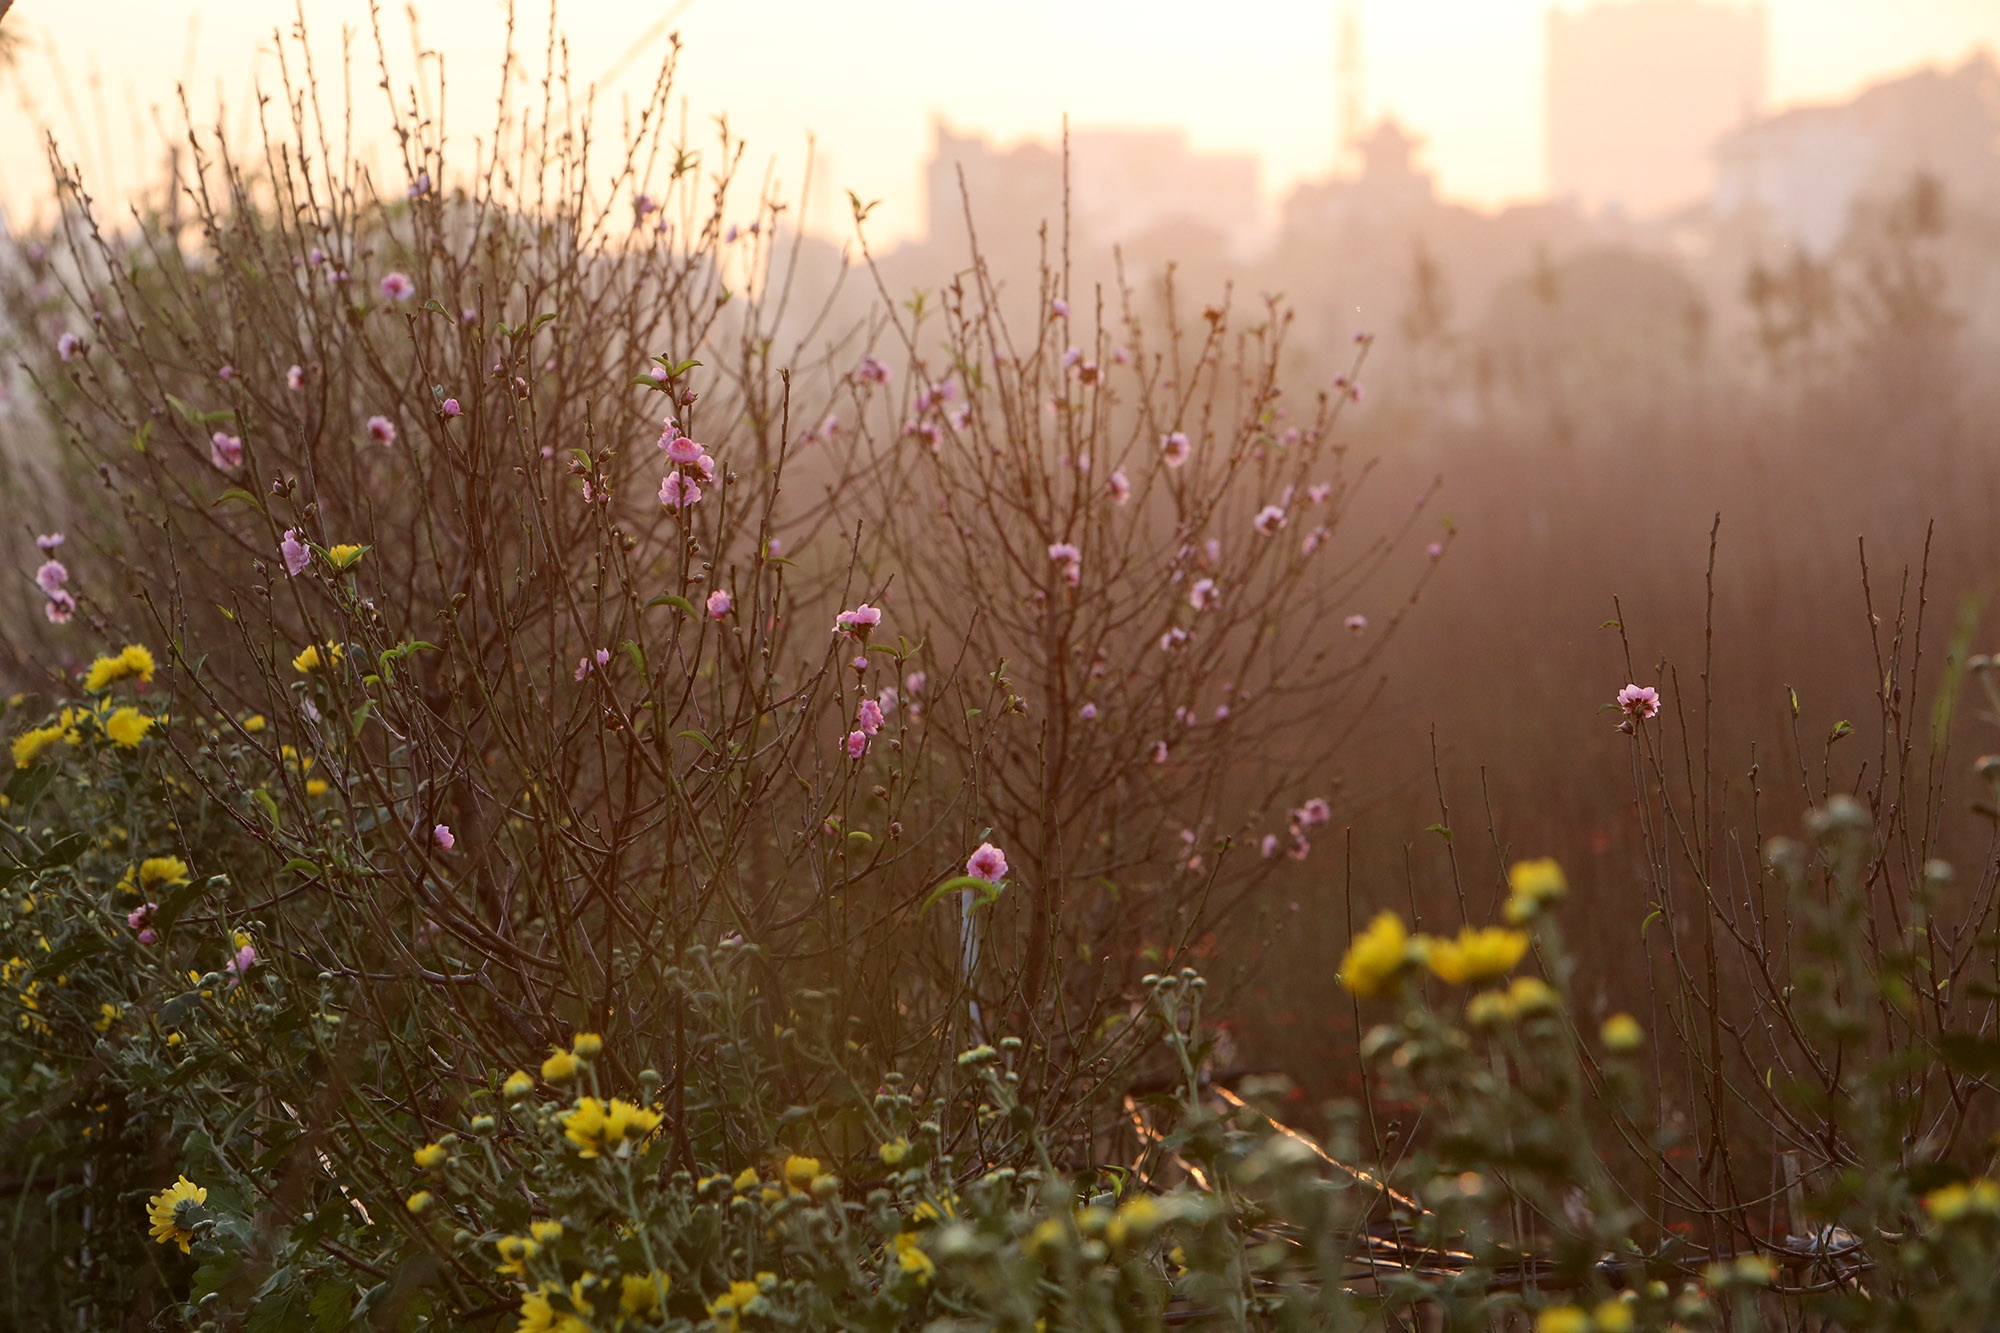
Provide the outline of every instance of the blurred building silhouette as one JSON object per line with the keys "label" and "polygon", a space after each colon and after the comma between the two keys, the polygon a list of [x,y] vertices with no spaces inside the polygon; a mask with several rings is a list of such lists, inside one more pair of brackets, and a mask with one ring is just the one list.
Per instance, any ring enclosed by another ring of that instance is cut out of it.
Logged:
{"label": "blurred building silhouette", "polygon": [[1861,205],[1899,194],[1919,175],[1935,180],[1952,206],[2000,214],[2000,71],[1990,53],[1980,52],[1955,70],[1928,69],[1874,85],[1846,103],[1796,108],[1759,120],[1723,138],[1714,150],[1718,175],[1712,210],[1718,222],[1743,228],[1765,242],[1796,242],[1817,258],[1827,258],[1839,247]]}
{"label": "blurred building silhouette", "polygon": [[[1174,128],[1081,130],[1069,135],[1069,216],[1076,241],[1092,247],[1141,244],[1160,233],[1201,233],[1238,260],[1251,257],[1264,241],[1259,159],[1251,153],[1201,153],[1189,148],[1184,131]],[[985,239],[1006,228],[1018,233],[1044,219],[1058,227],[1064,210],[1061,150],[1032,141],[1001,149],[978,135],[958,134],[940,120],[933,123],[934,149],[927,167],[927,245],[952,244],[963,235],[967,196],[971,202],[971,219]]]}
{"label": "blurred building silhouette", "polygon": [[1572,199],[1585,210],[1643,217],[1687,205],[1707,196],[1712,184],[1711,149],[1717,139],[1761,113],[1766,93],[1766,18],[1761,6],[1698,0],[1624,0],[1596,3],[1578,13],[1552,9],[1547,19],[1545,110],[1548,189],[1551,196]]}

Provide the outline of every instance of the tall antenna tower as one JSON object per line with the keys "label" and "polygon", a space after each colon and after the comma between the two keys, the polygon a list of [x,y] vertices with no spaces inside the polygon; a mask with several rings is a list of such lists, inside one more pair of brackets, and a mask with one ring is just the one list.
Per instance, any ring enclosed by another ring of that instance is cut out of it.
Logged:
{"label": "tall antenna tower", "polygon": [[1336,167],[1351,162],[1358,150],[1358,144],[1364,132],[1365,96],[1360,14],[1361,0],[1337,0],[1335,75],[1338,122],[1337,126]]}

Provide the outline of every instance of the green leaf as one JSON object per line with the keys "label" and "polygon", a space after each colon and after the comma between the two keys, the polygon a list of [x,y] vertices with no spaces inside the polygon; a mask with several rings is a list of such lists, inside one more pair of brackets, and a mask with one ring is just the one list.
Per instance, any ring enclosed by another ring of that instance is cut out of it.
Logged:
{"label": "green leaf", "polygon": [[245,489],[234,487],[225,490],[211,505],[211,509],[232,501],[240,502],[259,512],[263,512],[263,506],[259,498]]}
{"label": "green leaf", "polygon": [[130,447],[136,452],[142,454],[146,452],[154,422],[149,418],[141,424],[130,440]]}
{"label": "green leaf", "polygon": [[282,822],[278,805],[269,791],[263,788],[257,788],[252,793],[253,798],[261,805],[268,817],[273,828],[280,827]]}
{"label": "green leaf", "polygon": [[106,941],[94,932],[86,932],[64,946],[36,962],[36,971],[50,975],[58,975],[77,963],[104,951],[107,946]]}
{"label": "green leaf", "polygon": [[696,614],[696,608],[688,598],[677,594],[665,593],[654,597],[648,601],[643,609],[650,609],[655,606],[663,605],[672,606],[690,615]]}
{"label": "green leaf", "polygon": [[449,313],[441,303],[434,298],[425,301],[421,309],[425,311],[448,315]]}
{"label": "green leaf", "polygon": [[283,869],[288,872],[294,872],[309,878],[318,877],[323,874],[321,867],[314,862],[305,858],[293,857],[284,864]]}
{"label": "green leaf", "polygon": [[850,843],[864,846],[872,844],[874,840],[871,834],[860,830],[852,830],[847,833],[847,839]]}
{"label": "green leaf", "polygon": [[676,739],[690,739],[695,741],[711,754],[719,757],[722,752],[719,746],[704,732],[698,729],[687,729],[674,734]]}
{"label": "green leaf", "polygon": [[952,892],[965,889],[973,889],[983,899],[974,906],[986,906],[999,899],[1003,886],[975,876],[961,875],[946,880],[931,891],[921,905],[920,912],[925,911]]}
{"label": "green leaf", "polygon": [[1441,823],[1433,823],[1426,826],[1424,831],[1438,834],[1447,843],[1451,842],[1453,837],[1452,829]]}
{"label": "green leaf", "polygon": [[1854,728],[1849,720],[1841,719],[1834,727],[1828,738],[1829,745],[1853,733]]}

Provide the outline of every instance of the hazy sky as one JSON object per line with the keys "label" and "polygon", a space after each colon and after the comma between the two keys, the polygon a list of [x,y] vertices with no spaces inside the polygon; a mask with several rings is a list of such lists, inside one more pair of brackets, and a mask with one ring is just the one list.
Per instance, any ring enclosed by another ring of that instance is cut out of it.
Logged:
{"label": "hazy sky", "polygon": [[[1264,157],[1267,196],[1327,169],[1334,149],[1334,0],[882,0],[572,0],[562,11],[574,71],[586,81],[608,72],[636,39],[673,11],[687,46],[680,86],[697,120],[724,111],[760,156],[777,156],[781,178],[796,182],[805,134],[815,132],[830,183],[884,201],[876,219],[885,238],[920,227],[920,174],[933,116],[1004,139],[1054,136],[1066,111],[1075,125],[1180,124],[1200,147],[1255,150]],[[18,0],[9,19],[32,44],[0,95],[0,201],[18,211],[42,192],[43,173],[24,98],[114,184],[160,156],[150,129],[143,161],[128,146],[151,106],[168,104],[185,69],[197,110],[212,117],[219,93],[240,111],[257,76],[272,77],[271,29],[292,19],[293,0]],[[1362,0],[1369,111],[1393,111],[1429,139],[1429,158],[1448,196],[1488,204],[1535,195],[1542,185],[1540,93],[1543,0]],[[1769,0],[1774,104],[1841,98],[1877,77],[1929,61],[1958,61],[1981,43],[2000,50],[2000,0]],[[419,0],[424,43],[446,53],[457,134],[475,133],[494,89],[503,0]],[[317,45],[331,56],[342,24],[365,25],[364,0],[304,0]],[[618,91],[651,76],[663,36],[627,67],[604,105],[615,113]],[[537,49],[546,20],[545,0],[521,0],[520,11]],[[395,52],[410,50],[402,7],[390,3],[384,17]],[[72,85],[67,104],[52,74],[52,56]],[[102,116],[93,111],[92,74],[101,82]]]}

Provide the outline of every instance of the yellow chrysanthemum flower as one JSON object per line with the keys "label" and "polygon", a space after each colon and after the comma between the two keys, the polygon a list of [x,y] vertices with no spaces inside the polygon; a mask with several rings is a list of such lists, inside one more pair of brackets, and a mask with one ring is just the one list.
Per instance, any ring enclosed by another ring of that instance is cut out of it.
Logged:
{"label": "yellow chrysanthemum flower", "polygon": [[113,1002],[102,1002],[100,1006],[100,1016],[93,1023],[94,1030],[100,1033],[105,1033],[120,1020],[124,1011],[124,1006]]}
{"label": "yellow chrysanthemum flower", "polygon": [[413,1160],[421,1170],[433,1170],[443,1166],[449,1157],[449,1150],[438,1143],[428,1143],[413,1151]]}
{"label": "yellow chrysanthemum flower", "polygon": [[1630,1302],[1618,1299],[1609,1299],[1596,1306],[1592,1316],[1596,1333],[1633,1333],[1637,1326]]}
{"label": "yellow chrysanthemum flower", "polygon": [[527,1096],[533,1091],[534,1079],[523,1070],[515,1070],[503,1083],[503,1095],[510,1101],[516,1101]]}
{"label": "yellow chrysanthemum flower", "polygon": [[760,1183],[760,1178],[754,1168],[747,1167],[734,1178],[732,1185],[733,1190],[738,1193],[746,1193],[756,1188]]}
{"label": "yellow chrysanthemum flower", "polygon": [[894,1238],[894,1253],[898,1268],[902,1273],[913,1276],[920,1283],[926,1283],[935,1275],[936,1267],[934,1260],[922,1249],[919,1236],[912,1232],[900,1232]]}
{"label": "yellow chrysanthemum flower", "polygon": [[502,1261],[496,1268],[497,1272],[525,1278],[527,1264],[539,1253],[540,1243],[530,1237],[503,1234],[495,1243],[495,1248]]}
{"label": "yellow chrysanthemum flower", "polygon": [[543,1080],[552,1084],[559,1084],[574,1078],[579,1068],[579,1063],[571,1053],[556,1048],[542,1064],[541,1073]]}
{"label": "yellow chrysanthemum flower", "polygon": [[911,1150],[911,1145],[907,1137],[901,1136],[878,1146],[878,1156],[885,1166],[893,1169],[903,1164],[907,1159]]}
{"label": "yellow chrysanthemum flower", "polygon": [[189,1253],[195,1225],[203,1218],[202,1206],[206,1201],[208,1191],[181,1175],[173,1186],[156,1194],[149,1200],[148,1213],[150,1224],[149,1233],[159,1244],[176,1243],[183,1253]]}
{"label": "yellow chrysanthemum flower", "polygon": [[343,660],[345,649],[341,643],[327,642],[322,652],[322,645],[309,645],[298,653],[291,661],[296,672],[307,674],[319,669],[323,664],[336,665]]}
{"label": "yellow chrysanthemum flower", "polygon": [[1925,1209],[1935,1224],[1946,1225],[1974,1216],[2000,1216],[2000,1185],[1990,1179],[1982,1178],[1966,1182],[1956,1182],[1928,1193],[1923,1200]]}
{"label": "yellow chrysanthemum flower", "polygon": [[1404,925],[1396,914],[1386,911],[1379,914],[1351,943],[1339,967],[1339,982],[1351,993],[1363,999],[1387,998],[1398,989],[1403,971],[1412,958],[1411,940]]}
{"label": "yellow chrysanthemum flower", "polygon": [[581,1059],[593,1059],[601,1053],[602,1039],[598,1033],[577,1033],[573,1040],[572,1053]]}
{"label": "yellow chrysanthemum flower", "polygon": [[1508,920],[1517,924],[1531,919],[1540,912],[1562,900],[1568,891],[1566,878],[1558,862],[1551,857],[1517,861],[1508,871],[1508,882],[1511,895],[1506,910]]}
{"label": "yellow chrysanthemum flower", "polygon": [[304,791],[308,798],[316,799],[326,794],[330,789],[330,785],[325,779],[317,778],[308,778],[304,785]]}
{"label": "yellow chrysanthemum flower", "polygon": [[762,1296],[762,1288],[758,1282],[745,1280],[732,1280],[728,1291],[709,1303],[708,1312],[718,1325],[733,1333],[740,1333],[743,1314]]}
{"label": "yellow chrysanthemum flower", "polygon": [[1644,1033],[1642,1027],[1631,1015],[1621,1012],[1606,1018],[1600,1030],[1600,1037],[1607,1049],[1619,1053],[1627,1053],[1638,1050],[1644,1043]]}
{"label": "yellow chrysanthemum flower", "polygon": [[624,1275],[621,1280],[620,1307],[625,1316],[634,1319],[649,1319],[662,1305],[671,1289],[670,1275],[655,1269],[644,1275],[634,1274]]}
{"label": "yellow chrysanthemum flower", "polygon": [[85,677],[84,688],[93,693],[100,691],[121,680],[135,677],[143,683],[151,683],[156,667],[154,656],[142,645],[132,644],[125,647],[119,654],[112,656],[101,656],[94,660]]}
{"label": "yellow chrysanthemum flower", "polygon": [[620,1099],[606,1102],[594,1097],[581,1097],[563,1120],[565,1135],[578,1149],[580,1158],[590,1159],[620,1151],[628,1141],[634,1143],[641,1141],[657,1127],[662,1119],[662,1114]]}
{"label": "yellow chrysanthemum flower", "polygon": [[266,718],[261,714],[253,714],[243,719],[241,724],[245,732],[253,735],[262,733],[268,725]]}
{"label": "yellow chrysanthemum flower", "polygon": [[551,1293],[560,1293],[562,1289],[556,1283],[544,1282],[536,1291],[524,1294],[515,1333],[591,1333],[589,1318],[594,1312],[585,1292],[585,1279],[579,1279],[570,1287],[569,1296],[576,1312],[557,1310],[550,1299]]}
{"label": "yellow chrysanthemum flower", "polygon": [[189,883],[190,869],[183,860],[174,856],[158,856],[144,859],[139,868],[139,882],[142,893],[159,888],[179,886]]}
{"label": "yellow chrysanthemum flower", "polygon": [[74,744],[77,738],[74,730],[58,722],[49,726],[27,730],[16,737],[10,747],[15,768],[24,769],[36,762],[50,747],[60,743]]}
{"label": "yellow chrysanthemum flower", "polygon": [[1433,973],[1450,984],[1468,986],[1488,984],[1506,975],[1520,960],[1527,950],[1529,938],[1525,932],[1498,927],[1464,927],[1456,938],[1426,940],[1424,947],[1425,961]]}
{"label": "yellow chrysanthemum flower", "polygon": [[815,1158],[793,1155],[787,1158],[783,1168],[783,1177],[786,1184],[793,1192],[804,1192],[810,1189],[813,1179],[821,1173],[821,1163]]}
{"label": "yellow chrysanthemum flower", "polygon": [[103,723],[104,735],[120,748],[133,749],[139,745],[154,724],[155,719],[130,706],[123,706],[114,710]]}
{"label": "yellow chrysanthemum flower", "polygon": [[1535,1327],[1536,1333],[1590,1333],[1591,1321],[1589,1314],[1579,1307],[1571,1305],[1564,1305],[1543,1310],[1537,1317]]}
{"label": "yellow chrysanthemum flower", "polygon": [[337,571],[344,571],[359,563],[369,548],[352,543],[335,545],[327,551],[326,556],[329,566]]}

